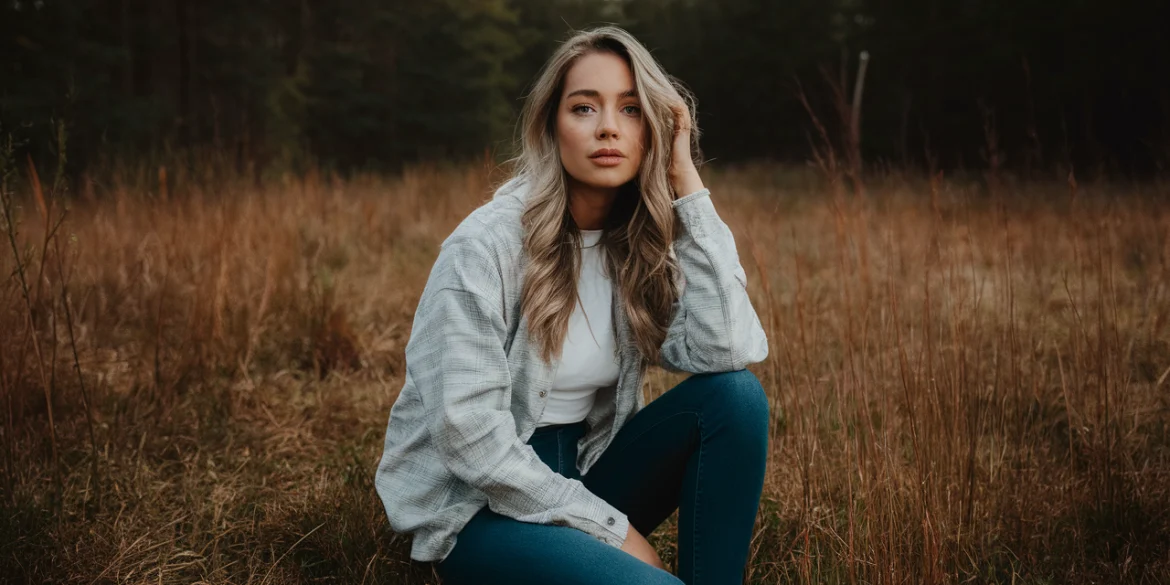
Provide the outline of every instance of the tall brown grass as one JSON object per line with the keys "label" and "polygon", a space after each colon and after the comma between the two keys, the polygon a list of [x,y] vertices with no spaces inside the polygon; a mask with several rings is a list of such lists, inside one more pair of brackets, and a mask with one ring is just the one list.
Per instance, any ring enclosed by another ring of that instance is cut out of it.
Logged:
{"label": "tall brown grass", "polygon": [[[797,170],[755,167],[708,174],[719,212],[737,234],[755,305],[770,334],[771,356],[754,368],[773,397],[772,456],[749,568],[752,583],[1016,583],[1165,582],[1170,579],[1170,206],[1166,185],[1001,184],[992,198],[978,184],[891,176],[866,184],[867,198],[844,196]],[[304,177],[209,185],[160,173],[98,184],[76,198],[24,181],[6,181],[0,280],[0,376],[3,453],[0,572],[3,582],[168,583],[435,583],[430,567],[408,562],[409,541],[390,532],[372,482],[390,406],[401,383],[412,313],[439,244],[459,220],[490,194],[491,179],[479,168],[415,168],[396,178]],[[674,520],[651,535],[668,565],[674,563]],[[679,378],[658,372],[647,382],[648,399],[659,395]]]}

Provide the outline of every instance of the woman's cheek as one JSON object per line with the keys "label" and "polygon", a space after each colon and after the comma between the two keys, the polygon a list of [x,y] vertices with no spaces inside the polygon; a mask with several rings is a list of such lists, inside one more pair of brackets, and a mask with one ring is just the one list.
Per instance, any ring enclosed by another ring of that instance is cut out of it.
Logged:
{"label": "woman's cheek", "polygon": [[588,134],[580,128],[573,128],[570,134],[571,149],[574,155],[579,156],[585,156],[587,155],[586,151],[588,146]]}

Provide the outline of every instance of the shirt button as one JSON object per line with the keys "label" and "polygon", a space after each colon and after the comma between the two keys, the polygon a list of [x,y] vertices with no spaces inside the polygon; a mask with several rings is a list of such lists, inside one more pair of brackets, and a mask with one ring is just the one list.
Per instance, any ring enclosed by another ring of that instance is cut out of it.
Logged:
{"label": "shirt button", "polygon": [[547,392],[543,390],[539,392],[539,397],[544,398],[547,394]]}
{"label": "shirt button", "polygon": [[607,520],[607,524],[612,527],[615,523],[616,522],[614,518],[613,517],[609,517]]}

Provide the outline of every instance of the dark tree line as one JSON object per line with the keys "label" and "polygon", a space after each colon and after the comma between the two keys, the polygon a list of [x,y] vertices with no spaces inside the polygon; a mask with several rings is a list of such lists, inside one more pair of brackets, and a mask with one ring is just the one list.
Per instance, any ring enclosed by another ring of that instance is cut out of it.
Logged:
{"label": "dark tree line", "polygon": [[1170,38],[1160,30],[1170,23],[1170,3],[1145,0],[896,0],[251,0],[0,0],[0,133],[37,159],[56,160],[63,144],[72,171],[116,161],[205,154],[239,165],[284,168],[326,163],[343,168],[391,168],[405,162],[507,153],[522,94],[542,62],[569,29],[613,21],[634,31],[699,97],[706,154],[724,161],[764,158],[804,160],[810,152],[810,116],[797,97],[798,81],[816,112],[830,128],[837,128],[833,84],[849,99],[859,51],[872,53],[862,112],[861,151],[868,162],[912,166],[985,167],[993,155],[1018,170],[1050,169],[1071,164],[1121,172],[1157,170],[1170,158]]}

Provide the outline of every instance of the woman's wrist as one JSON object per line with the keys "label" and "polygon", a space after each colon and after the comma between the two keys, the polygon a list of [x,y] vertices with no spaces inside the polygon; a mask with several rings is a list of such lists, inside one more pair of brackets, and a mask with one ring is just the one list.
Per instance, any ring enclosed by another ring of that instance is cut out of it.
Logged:
{"label": "woman's wrist", "polygon": [[699,191],[705,188],[705,187],[696,169],[692,171],[687,172],[676,178],[672,178],[672,187],[674,191],[674,199],[676,200],[685,196]]}

